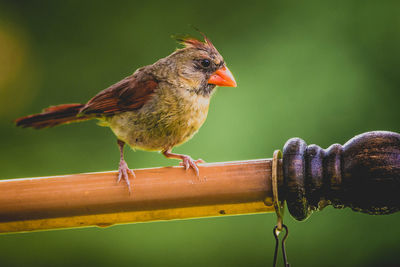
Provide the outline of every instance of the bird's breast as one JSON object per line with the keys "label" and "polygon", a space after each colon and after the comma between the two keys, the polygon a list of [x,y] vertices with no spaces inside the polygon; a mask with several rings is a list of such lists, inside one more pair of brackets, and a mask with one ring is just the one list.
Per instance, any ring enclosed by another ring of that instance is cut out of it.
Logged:
{"label": "bird's breast", "polygon": [[156,96],[139,111],[125,112],[110,118],[109,125],[118,138],[128,143],[131,147],[146,150],[154,150],[158,151],[170,148],[183,143],[191,138],[199,129],[205,121],[208,113],[209,103],[209,97],[194,95],[186,95],[182,96],[161,94]]}

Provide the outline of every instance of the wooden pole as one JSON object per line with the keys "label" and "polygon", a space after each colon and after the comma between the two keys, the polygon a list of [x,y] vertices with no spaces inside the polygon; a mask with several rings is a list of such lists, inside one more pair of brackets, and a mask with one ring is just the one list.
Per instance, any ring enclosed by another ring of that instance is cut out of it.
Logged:
{"label": "wooden pole", "polygon": [[89,226],[109,226],[115,224],[164,220],[257,213],[274,211],[272,203],[271,166],[271,159],[262,159],[232,162],[199,164],[200,177],[196,176],[192,170],[184,171],[182,167],[173,167],[142,169],[135,170],[136,178],[132,178],[133,189],[130,195],[125,183],[116,183],[117,172],[107,172],[48,177],[0,180],[0,233]]}

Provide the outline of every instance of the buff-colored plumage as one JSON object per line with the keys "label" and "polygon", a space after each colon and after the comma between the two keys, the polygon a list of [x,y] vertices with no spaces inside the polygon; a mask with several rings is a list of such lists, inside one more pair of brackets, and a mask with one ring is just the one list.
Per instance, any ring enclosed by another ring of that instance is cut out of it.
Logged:
{"label": "buff-colored plumage", "polygon": [[[158,61],[154,64],[138,70],[137,72],[151,72],[156,79],[161,81],[154,93],[153,97],[140,109],[136,111],[125,112],[114,116],[104,118],[105,121],[119,139],[123,141],[133,148],[138,149],[154,151],[162,151],[170,149],[189,140],[199,129],[205,121],[207,116],[210,101],[213,91],[205,94],[199,94],[198,91],[202,86],[207,86],[204,74],[191,69],[193,59],[209,56],[209,51],[198,50],[194,47],[190,46],[183,49],[178,50],[171,55]],[[219,53],[213,53],[213,60],[219,65],[223,60]]]}
{"label": "buff-colored plumage", "polygon": [[160,151],[172,148],[187,141],[197,132],[204,122],[207,116],[210,98],[185,91],[179,92],[172,92],[168,89],[163,89],[161,86],[153,99],[146,103],[140,110],[136,111],[125,112],[105,119],[108,125],[119,139],[123,141],[133,148],[138,149],[154,151]]}

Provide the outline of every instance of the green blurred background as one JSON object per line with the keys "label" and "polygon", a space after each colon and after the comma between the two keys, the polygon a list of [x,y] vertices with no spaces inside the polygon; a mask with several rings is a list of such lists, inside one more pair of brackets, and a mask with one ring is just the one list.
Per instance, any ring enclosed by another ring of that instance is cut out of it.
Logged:
{"label": "green blurred background", "polygon": [[[238,83],[238,88],[220,88],[213,99],[207,122],[193,139],[174,151],[202,158],[209,162],[263,158],[271,156],[274,149],[282,148],[287,139],[297,136],[326,148],[333,143],[343,143],[355,135],[369,130],[387,130],[400,132],[399,114],[400,78],[400,1],[192,1],[20,1],[0,1],[0,179],[30,177],[113,170],[118,167],[118,151],[112,131],[89,122],[39,131],[13,127],[12,120],[20,116],[37,112],[50,105],[87,101],[98,92],[143,66],[171,53],[178,46],[169,36],[175,33],[196,33],[187,24],[195,25],[205,32],[224,56]],[[124,225],[104,229],[94,228],[0,235],[0,266],[269,266],[272,260],[274,241],[271,231],[276,219],[273,214]],[[328,208],[304,222],[296,222],[287,215],[286,222],[291,232],[287,245],[289,260],[294,266],[395,266],[399,261],[400,239],[400,214],[384,216],[370,216],[346,210]],[[176,161],[165,159],[157,153],[128,151],[126,157],[131,168],[174,165]]]}

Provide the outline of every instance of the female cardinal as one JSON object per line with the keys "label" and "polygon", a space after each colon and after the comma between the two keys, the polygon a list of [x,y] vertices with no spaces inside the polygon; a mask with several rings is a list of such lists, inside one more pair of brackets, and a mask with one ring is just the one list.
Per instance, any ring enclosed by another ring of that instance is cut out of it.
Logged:
{"label": "female cardinal", "polygon": [[120,152],[118,183],[123,177],[130,190],[129,173],[134,177],[133,171],[128,168],[123,156],[123,149],[126,142],[131,148],[152,151],[161,151],[166,158],[182,159],[181,164],[187,169],[191,166],[198,176],[199,172],[196,164],[203,160],[193,160],[190,156],[172,153],[172,148],[189,140],[199,129],[207,117],[210,99],[216,86],[223,86],[236,87],[236,83],[231,73],[225,64],[223,58],[207,37],[203,34],[204,42],[192,37],[177,38],[184,47],[150,65],[138,69],[131,75],[102,91],[85,104],[66,104],[49,107],[41,113],[20,118],[16,120],[16,126],[31,127],[37,129],[92,119],[100,119],[100,126],[109,126],[116,136]]}

